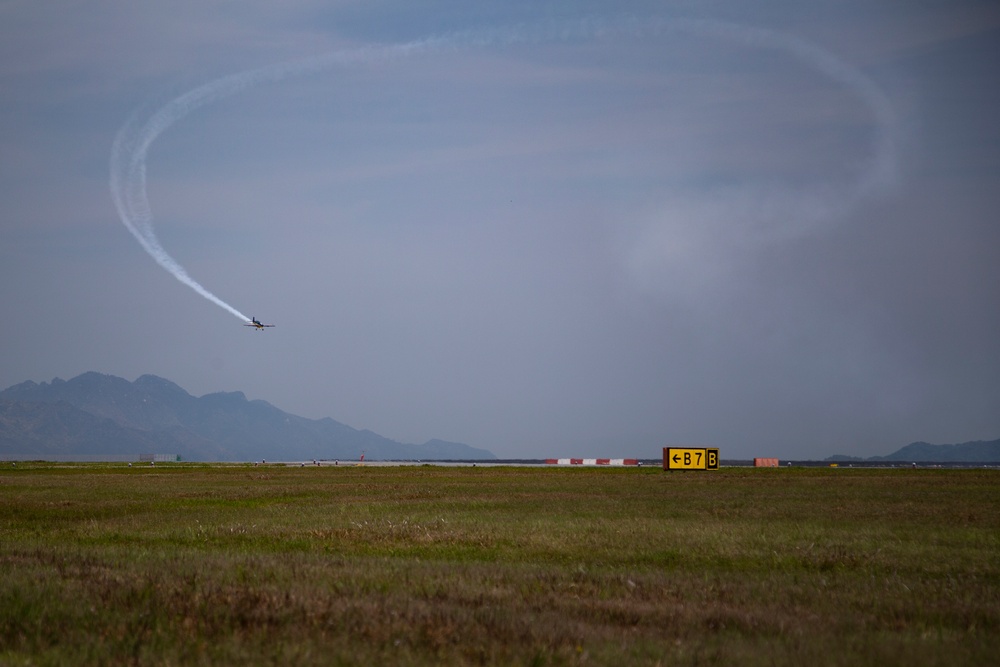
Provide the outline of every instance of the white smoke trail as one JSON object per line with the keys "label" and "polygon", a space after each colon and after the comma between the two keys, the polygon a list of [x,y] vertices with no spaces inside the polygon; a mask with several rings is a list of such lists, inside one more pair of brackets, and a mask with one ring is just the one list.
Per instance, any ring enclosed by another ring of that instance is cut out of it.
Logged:
{"label": "white smoke trail", "polygon": [[112,148],[110,171],[110,187],[113,199],[122,222],[154,260],[180,281],[205,298],[248,323],[249,318],[201,285],[162,247],[155,232],[146,186],[146,160],[150,146],[163,132],[179,120],[199,108],[257,85],[353,62],[367,62],[392,56],[402,56],[433,44],[433,39],[393,46],[337,52],[292,63],[284,63],[230,75],[200,86],[176,98],[161,108],[140,126],[134,115],[118,132]]}
{"label": "white smoke trail", "polygon": [[[876,127],[875,151],[869,166],[858,179],[852,199],[856,199],[893,184],[896,179],[895,115],[888,97],[870,78],[835,55],[797,37],[765,29],[720,22],[688,20],[683,24],[694,33],[740,42],[747,45],[773,49],[785,52],[851,90],[867,105],[873,116]],[[659,30],[669,30],[672,26],[669,22],[660,26]]]}
{"label": "white smoke trail", "polygon": [[112,148],[110,170],[110,190],[121,221],[153,259],[176,278],[205,298],[245,321],[250,319],[198,283],[161,245],[155,231],[146,186],[146,161],[150,145],[172,125],[197,109],[261,84],[323,71],[338,66],[403,58],[428,51],[532,43],[685,33],[737,42],[750,46],[782,51],[852,90],[869,108],[875,120],[877,131],[874,155],[851,192],[828,198],[818,207],[813,201],[814,217],[827,219],[838,216],[864,196],[891,183],[895,178],[896,163],[893,113],[887,98],[874,82],[859,71],[827,51],[793,36],[764,29],[708,20],[674,19],[641,20],[629,18],[616,20],[590,19],[568,22],[549,22],[495,29],[460,32],[404,43],[338,51],[302,60],[274,65],[229,75],[199,86],[170,101],[141,124],[135,115],[118,132]]}

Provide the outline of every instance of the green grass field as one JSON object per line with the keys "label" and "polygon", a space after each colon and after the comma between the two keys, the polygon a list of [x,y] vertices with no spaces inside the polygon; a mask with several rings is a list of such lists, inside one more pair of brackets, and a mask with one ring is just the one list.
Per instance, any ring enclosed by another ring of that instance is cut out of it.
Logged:
{"label": "green grass field", "polygon": [[0,463],[0,664],[439,664],[924,665],[995,664],[1000,653],[1000,472],[991,470],[725,469],[716,472],[670,473],[651,468],[335,467],[50,464]]}

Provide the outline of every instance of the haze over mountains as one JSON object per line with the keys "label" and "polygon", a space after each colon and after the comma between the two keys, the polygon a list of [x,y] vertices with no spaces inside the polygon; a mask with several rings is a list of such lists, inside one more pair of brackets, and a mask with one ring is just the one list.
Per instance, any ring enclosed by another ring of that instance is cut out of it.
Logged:
{"label": "haze over mountains", "polygon": [[993,463],[1000,462],[1000,439],[991,441],[975,441],[957,444],[943,444],[937,445],[924,442],[913,442],[886,456],[875,456],[863,458],[840,455],[828,457],[828,461],[900,461],[950,463]]}
{"label": "haze over mountains", "polygon": [[[462,444],[433,439],[421,444],[400,443],[367,430],[358,430],[329,418],[314,420],[287,413],[262,400],[248,400],[242,392],[223,392],[194,397],[173,382],[153,375],[143,375],[134,381],[90,371],[67,381],[57,378],[50,382],[24,382],[0,391],[0,458],[134,457],[153,454],[177,455],[188,461],[323,460],[357,460],[363,452],[369,460],[496,460],[492,452]],[[836,455],[826,460],[837,461],[1000,462],[1000,440],[937,445],[917,441],[887,455],[864,458]]]}
{"label": "haze over mountains", "polygon": [[441,459],[496,459],[492,452],[459,443],[431,440],[421,444],[400,443],[366,430],[358,430],[329,418],[314,420],[289,414],[262,400],[249,401],[242,392],[223,392],[194,397],[173,382],[153,375],[143,375],[134,382],[90,371],[67,381],[56,378],[50,383],[23,382],[0,392],[0,455],[51,458],[79,456],[137,456],[141,454],[176,454],[190,461],[227,461],[336,459],[357,460],[364,452],[367,459]]}

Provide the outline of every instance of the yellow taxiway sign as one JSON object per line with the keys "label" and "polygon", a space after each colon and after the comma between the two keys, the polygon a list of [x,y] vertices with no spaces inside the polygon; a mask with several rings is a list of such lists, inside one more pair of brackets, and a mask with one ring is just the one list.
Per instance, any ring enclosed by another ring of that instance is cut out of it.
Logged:
{"label": "yellow taxiway sign", "polygon": [[717,470],[719,466],[718,448],[688,448],[664,447],[663,452],[663,470]]}

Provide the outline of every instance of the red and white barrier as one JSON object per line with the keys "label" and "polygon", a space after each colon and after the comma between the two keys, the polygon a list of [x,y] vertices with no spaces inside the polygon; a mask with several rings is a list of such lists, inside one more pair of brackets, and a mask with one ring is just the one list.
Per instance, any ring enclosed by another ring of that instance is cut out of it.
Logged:
{"label": "red and white barrier", "polygon": [[630,458],[560,458],[558,459],[546,459],[546,464],[561,465],[592,465],[623,466],[638,465],[638,459]]}

